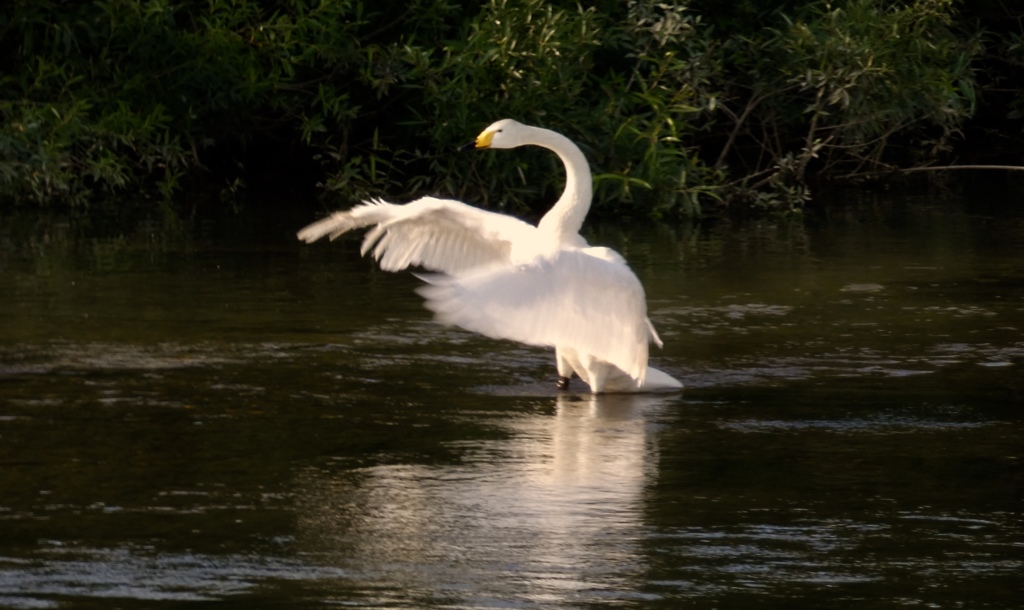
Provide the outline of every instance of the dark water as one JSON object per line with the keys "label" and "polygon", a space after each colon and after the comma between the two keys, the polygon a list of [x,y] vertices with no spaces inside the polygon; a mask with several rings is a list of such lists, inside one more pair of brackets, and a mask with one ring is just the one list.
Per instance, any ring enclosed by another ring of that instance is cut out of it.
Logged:
{"label": "dark water", "polygon": [[320,607],[383,608],[1014,608],[1024,606],[1024,224],[1017,191],[994,189],[982,198],[970,190],[846,203],[825,219],[711,227],[594,227],[590,240],[622,251],[647,287],[652,318],[666,344],[652,362],[685,382],[685,392],[659,396],[556,395],[552,354],[436,326],[419,304],[414,277],[379,272],[359,257],[357,241],[301,246],[291,237],[306,219],[247,219],[248,229],[232,233],[193,227],[175,233],[159,223],[115,231],[44,216],[0,220],[0,608]]}

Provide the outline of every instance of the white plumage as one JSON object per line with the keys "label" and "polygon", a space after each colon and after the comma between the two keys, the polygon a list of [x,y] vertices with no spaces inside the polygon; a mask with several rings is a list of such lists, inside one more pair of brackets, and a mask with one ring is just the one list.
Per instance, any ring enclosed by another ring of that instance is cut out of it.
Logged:
{"label": "white plumage", "polygon": [[509,216],[486,211],[452,200],[425,197],[401,206],[377,200],[334,214],[301,230],[297,236],[308,243],[327,235],[332,239],[350,230],[372,226],[362,244],[361,253],[371,252],[384,270],[395,271],[417,266],[441,275],[422,276],[428,284],[419,290],[439,321],[496,338],[555,348],[561,388],[575,372],[595,392],[647,391],[682,387],[675,378],[647,366],[649,341],[662,345],[647,317],[644,289],[620,255],[607,248],[589,247],[579,233],[592,199],[590,169],[581,151],[567,138],[549,130],[531,127],[506,119],[487,127],[476,140],[476,148],[510,148],[525,145],[539,145],[556,152],[566,166],[566,190],[536,227]]}
{"label": "white plumage", "polygon": [[529,241],[536,227],[515,218],[482,210],[458,201],[425,197],[402,206],[378,200],[366,202],[347,211],[339,212],[308,226],[298,233],[298,238],[310,244],[326,235],[332,240],[348,231],[373,226],[362,241],[361,254],[366,255],[370,250],[385,271],[399,271],[414,265],[449,274],[455,274],[484,265],[509,261],[514,242]]}

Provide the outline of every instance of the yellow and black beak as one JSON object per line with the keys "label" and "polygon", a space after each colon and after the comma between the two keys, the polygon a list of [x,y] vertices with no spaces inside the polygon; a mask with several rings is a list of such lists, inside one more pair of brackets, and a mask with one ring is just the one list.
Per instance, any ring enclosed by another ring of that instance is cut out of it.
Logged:
{"label": "yellow and black beak", "polygon": [[493,138],[497,130],[489,130],[483,132],[476,138],[475,143],[475,148],[480,149],[485,149],[490,147]]}
{"label": "yellow and black beak", "polygon": [[493,131],[484,131],[473,141],[459,147],[459,151],[464,151],[471,148],[478,149],[486,149],[490,147],[493,138],[497,130]]}

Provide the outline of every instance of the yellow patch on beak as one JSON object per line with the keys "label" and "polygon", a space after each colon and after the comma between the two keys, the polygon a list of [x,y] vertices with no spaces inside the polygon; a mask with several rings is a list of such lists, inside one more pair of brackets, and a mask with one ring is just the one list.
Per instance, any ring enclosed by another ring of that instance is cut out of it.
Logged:
{"label": "yellow patch on beak", "polygon": [[475,148],[482,149],[490,147],[491,143],[496,131],[483,131],[476,139],[475,144]]}

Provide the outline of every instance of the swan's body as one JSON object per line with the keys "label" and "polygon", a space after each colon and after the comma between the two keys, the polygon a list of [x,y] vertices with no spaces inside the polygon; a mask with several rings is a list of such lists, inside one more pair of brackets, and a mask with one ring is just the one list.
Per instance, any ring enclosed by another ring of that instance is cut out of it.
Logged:
{"label": "swan's body", "polygon": [[511,148],[524,145],[540,145],[558,154],[566,168],[566,190],[536,227],[509,216],[482,210],[457,201],[425,197],[401,206],[375,200],[332,215],[299,231],[298,238],[310,243],[328,234],[333,239],[349,230],[373,226],[363,241],[362,254],[371,250],[384,271],[398,271],[415,265],[443,275],[425,276],[428,285],[419,290],[440,321],[493,337],[555,348],[560,389],[575,372],[595,392],[647,391],[682,387],[679,381],[647,365],[649,340],[662,345],[647,316],[643,287],[621,256],[608,248],[590,247],[579,234],[592,200],[590,168],[578,147],[565,137],[548,130],[526,126],[507,119],[489,126],[476,140],[476,148]]}

